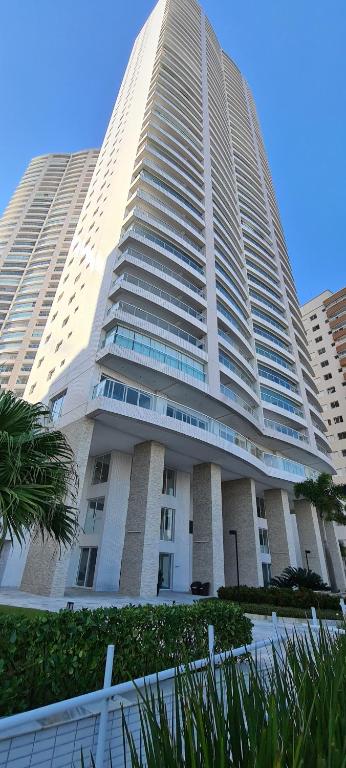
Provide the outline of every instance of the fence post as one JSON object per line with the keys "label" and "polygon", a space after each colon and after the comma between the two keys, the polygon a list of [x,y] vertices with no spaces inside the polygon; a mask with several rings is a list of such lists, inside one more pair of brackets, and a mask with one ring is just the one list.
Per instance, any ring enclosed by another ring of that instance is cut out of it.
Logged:
{"label": "fence post", "polygon": [[[101,702],[99,723],[99,727],[97,743],[96,758],[95,764],[97,768],[103,768],[106,739],[106,735],[108,718],[109,700],[105,698]],[[111,687],[114,653],[114,645],[108,645],[107,652],[104,676],[104,681],[103,688]]]}
{"label": "fence post", "polygon": [[215,641],[214,626],[212,625],[208,625],[208,641],[209,655],[210,663],[213,669],[214,669],[214,655]]}
{"label": "fence post", "polygon": [[346,609],[345,600],[342,598],[340,598],[340,605],[343,617],[344,618],[346,619]]}
{"label": "fence post", "polygon": [[319,625],[317,617],[316,609],[315,607],[311,607],[312,621],[312,628],[314,629],[318,629],[319,627]]}

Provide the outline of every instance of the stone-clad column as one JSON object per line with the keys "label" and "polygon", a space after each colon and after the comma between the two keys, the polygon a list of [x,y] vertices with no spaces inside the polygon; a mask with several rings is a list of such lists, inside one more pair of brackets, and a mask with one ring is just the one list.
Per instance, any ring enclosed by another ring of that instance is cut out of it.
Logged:
{"label": "stone-clad column", "polygon": [[264,501],[266,514],[266,518],[268,523],[268,533],[271,561],[272,576],[276,577],[280,575],[285,568],[289,566],[297,567],[297,561],[288,495],[286,491],[281,489],[271,489],[264,491]]}
{"label": "stone-clad column", "polygon": [[239,573],[239,584],[251,586],[263,586],[263,578],[257,516],[255,482],[251,479],[246,478],[238,480],[224,482],[222,486],[224,542],[225,572],[225,585],[237,585],[237,577],[235,536],[230,534],[229,530],[235,530],[237,534]]}
{"label": "stone-clad column", "polygon": [[159,562],[159,551],[162,487],[165,447],[155,442],[147,442],[135,445],[131,474],[130,487],[120,579],[120,593],[124,595],[152,597],[156,596]]}
{"label": "stone-clad column", "polygon": [[314,507],[307,501],[303,499],[295,502],[295,510],[303,567],[306,567],[306,550],[309,550],[308,561],[310,569],[320,574],[323,580],[328,583],[329,579],[322,540],[319,527],[318,515]]}
{"label": "stone-clad column", "polygon": [[[60,548],[52,538],[46,538],[43,543],[40,536],[36,536],[31,542],[24,570],[20,589],[25,591],[45,596],[60,597],[64,596],[67,575],[71,554],[71,548]],[[84,418],[70,424],[62,429],[74,453],[79,479],[79,488],[77,500],[77,507],[80,504],[89,454],[94,425],[91,420]]]}
{"label": "stone-clad column", "polygon": [[[336,532],[336,525],[332,520],[324,523],[325,532],[329,554],[331,572],[329,581],[332,581],[332,587],[343,592],[346,590],[346,577],[338,539]],[[320,520],[320,524],[321,536],[322,534],[322,530],[323,522]]]}
{"label": "stone-clad column", "polygon": [[192,565],[192,581],[210,582],[210,595],[216,595],[218,588],[224,585],[224,565],[222,519],[221,472],[220,467],[214,464],[200,464],[193,467],[193,542]]}

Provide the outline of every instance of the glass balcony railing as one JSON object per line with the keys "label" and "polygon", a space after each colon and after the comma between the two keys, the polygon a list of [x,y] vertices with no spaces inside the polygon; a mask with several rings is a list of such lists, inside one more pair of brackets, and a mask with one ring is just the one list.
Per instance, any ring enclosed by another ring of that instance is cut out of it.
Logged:
{"label": "glass balcony railing", "polygon": [[231,336],[220,328],[218,328],[218,335],[232,347],[239,352],[244,359],[250,364],[252,368],[254,367],[253,362],[253,358],[249,356],[249,354],[242,349],[239,344],[237,344]]}
{"label": "glass balcony railing", "polygon": [[243,372],[241,368],[236,364],[227,356],[221,352],[219,354],[219,362],[223,365],[228,369],[234,373],[240,378],[254,391],[256,389],[253,381],[247,374]]}
{"label": "glass balcony railing", "polygon": [[[169,215],[173,215],[179,219],[187,226],[196,232],[196,234],[201,235],[201,232],[192,221],[178,209],[174,208],[155,196],[147,192],[142,189],[138,189],[137,193],[137,197],[138,197],[153,205]],[[191,240],[191,244],[195,244],[193,240]],[[188,241],[190,240],[185,236]]]}
{"label": "glass balcony railing", "polygon": [[270,309],[280,315],[283,316],[285,315],[285,311],[276,306],[273,302],[264,297],[256,291],[251,288],[250,287],[249,293],[251,298],[252,298],[262,303]]}
{"label": "glass balcony railing", "polygon": [[276,321],[268,315],[255,307],[252,306],[252,314],[260,318],[267,323],[268,323],[282,333],[286,335],[288,335],[288,330],[280,323]]}
{"label": "glass balcony railing", "polygon": [[289,400],[281,395],[275,393],[269,390],[267,390],[261,387],[261,396],[262,400],[290,412],[295,414],[304,419],[304,413],[301,409],[296,406]]}
{"label": "glass balcony railing", "polygon": [[199,362],[188,355],[175,349],[168,344],[159,341],[147,335],[121,325],[117,325],[116,327],[108,332],[102,346],[104,348],[113,344],[149,358],[154,361],[165,365],[186,375],[204,382],[206,377],[204,370],[204,364]]}
{"label": "glass balcony railing", "polygon": [[264,365],[258,364],[258,371],[260,376],[278,384],[279,385],[287,389],[296,393],[298,392],[298,388],[295,384],[290,382],[289,380],[282,376],[278,373],[263,366]]}
{"label": "glass balcony railing", "polygon": [[204,297],[205,294],[204,289],[200,288],[190,281],[185,278],[179,273],[165,266],[164,264],[137,250],[129,247],[119,255],[118,262],[124,255],[128,254],[134,257],[138,260],[147,265],[154,268],[163,274],[177,281],[195,293]]}
{"label": "glass balcony railing", "polygon": [[259,335],[260,335],[274,343],[279,346],[285,349],[289,348],[288,344],[286,343],[280,338],[261,327],[254,324],[254,332]]}
{"label": "glass balcony railing", "polygon": [[125,384],[119,381],[104,377],[93,389],[92,398],[105,397],[142,408],[173,419],[204,431],[230,444],[235,445],[250,454],[263,464],[288,473],[304,477],[318,477],[318,472],[302,464],[278,455],[266,453],[262,449],[235,430],[221,422],[193,409],[187,408],[178,403],[165,398]]}
{"label": "glass balcony railing", "polygon": [[182,251],[181,251],[162,238],[156,235],[149,230],[133,224],[122,233],[122,237],[127,234],[131,234],[131,232],[138,235],[146,240],[150,243],[155,243],[161,248],[172,254],[201,274],[204,274],[204,269],[195,261],[189,257]]}
{"label": "glass balcony railing", "polygon": [[156,224],[160,227],[164,227],[186,243],[191,247],[192,247],[199,252],[203,251],[202,247],[198,245],[189,237],[185,233],[181,231],[176,227],[170,224],[167,220],[150,213],[139,207],[135,207],[132,212],[135,216],[137,213],[140,218],[149,222],[147,223],[153,222],[154,226]]}
{"label": "glass balcony railing", "polygon": [[276,422],[270,419],[264,418],[264,425],[269,429],[271,429],[281,433],[298,440],[308,443],[309,441],[307,435],[303,434],[292,428],[279,422]]}
{"label": "glass balcony railing", "polygon": [[283,367],[289,370],[293,370],[293,366],[286,359],[274,352],[256,343],[256,353],[266,357],[281,365]]}
{"label": "glass balcony railing", "polygon": [[113,282],[113,287],[127,284],[135,286],[161,299],[170,303],[201,322],[204,322],[204,318],[202,314],[187,304],[168,292],[160,289],[156,286],[146,281],[127,273],[124,273]]}
{"label": "glass balcony railing", "polygon": [[220,390],[227,398],[236,402],[245,410],[257,419],[258,417],[256,412],[256,408],[252,406],[247,402],[236,394],[231,388],[223,384],[220,384]]}
{"label": "glass balcony railing", "polygon": [[[149,182],[158,188],[166,192],[175,198],[201,219],[203,218],[199,210],[187,199],[168,184],[163,181],[162,179],[157,177],[145,170],[142,170],[139,175],[140,177]],[[149,165],[155,169],[162,174],[168,176],[168,174],[164,174],[163,170],[158,166],[156,164],[152,163],[147,160],[147,165]]]}
{"label": "glass balcony railing", "polygon": [[204,345],[203,341],[183,330],[177,326],[147,311],[123,301],[119,301],[108,309],[107,316],[111,317],[120,311],[138,318],[169,332],[179,338],[201,349]]}

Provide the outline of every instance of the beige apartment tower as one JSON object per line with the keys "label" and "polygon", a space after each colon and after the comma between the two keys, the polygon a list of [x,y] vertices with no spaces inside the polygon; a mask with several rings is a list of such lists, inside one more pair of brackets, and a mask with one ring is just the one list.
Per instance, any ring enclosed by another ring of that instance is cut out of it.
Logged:
{"label": "beige apartment tower", "polygon": [[[259,586],[291,564],[305,563],[305,549],[310,551],[310,566],[329,579],[315,510],[305,503],[294,504],[293,483],[325,470],[332,473],[328,442],[270,174],[252,95],[240,71],[221,47],[200,5],[194,0],[160,0],[136,40],[107,131],[26,390],[28,399],[49,401],[54,423],[66,432],[75,451],[80,475],[80,537],[76,546],[60,555],[53,545],[30,544],[21,578],[22,589],[59,596],[72,587],[116,591],[124,595],[155,596],[159,569],[163,578],[163,589],[187,591],[192,581],[208,582],[211,595],[223,584],[238,582],[235,552],[237,545],[240,582]],[[344,589],[346,579],[336,567],[335,584]],[[334,526],[330,526],[330,546],[336,541]]]}
{"label": "beige apartment tower", "polygon": [[[315,376],[315,381],[319,394],[319,398],[331,451],[331,456],[336,472],[334,483],[346,486],[346,287],[334,293],[328,290],[310,300],[301,307],[302,317],[307,336],[308,347]],[[337,526],[337,535],[346,568],[346,526]]]}
{"label": "beige apartment tower", "polygon": [[0,388],[13,390],[19,396],[23,395],[29,375],[46,323],[97,160],[99,150],[88,150],[74,153],[50,154],[34,158],[29,164],[0,221]]}

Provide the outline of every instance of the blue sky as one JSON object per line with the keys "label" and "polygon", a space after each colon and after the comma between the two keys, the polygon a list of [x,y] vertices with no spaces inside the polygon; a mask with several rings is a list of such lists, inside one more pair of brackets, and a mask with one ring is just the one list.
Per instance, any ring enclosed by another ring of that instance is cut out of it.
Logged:
{"label": "blue sky", "polygon": [[[346,119],[346,48],[345,44],[346,0],[204,0],[204,8],[223,46],[242,70],[254,93],[264,136],[300,299],[305,301],[328,287],[335,291],[346,283],[345,237]],[[71,151],[100,145],[124,71],[134,38],[154,4],[151,0],[36,0],[0,0],[0,80],[2,111],[0,126],[0,212],[4,208],[30,159],[35,155],[55,151]]]}

